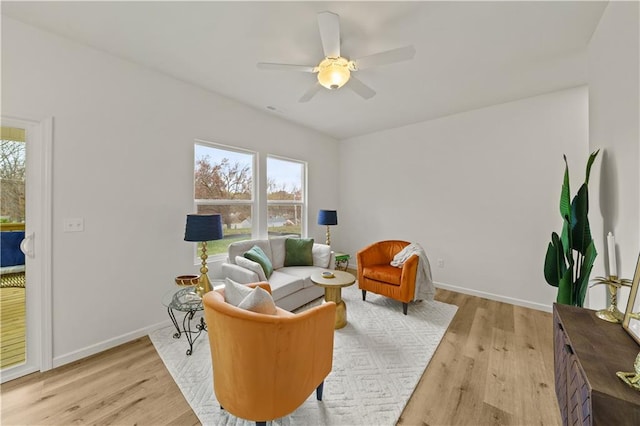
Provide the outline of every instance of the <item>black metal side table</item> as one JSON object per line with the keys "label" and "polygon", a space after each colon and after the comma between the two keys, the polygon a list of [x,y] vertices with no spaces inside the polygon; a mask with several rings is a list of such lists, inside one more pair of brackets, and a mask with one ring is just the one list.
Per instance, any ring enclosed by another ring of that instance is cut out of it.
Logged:
{"label": "black metal side table", "polygon": [[[184,334],[190,347],[186,350],[186,355],[191,355],[193,350],[193,345],[202,332],[207,330],[203,316],[196,320],[195,329],[192,329],[192,322],[197,312],[202,311],[203,307],[201,298],[195,293],[195,287],[186,287],[176,290],[172,290],[166,293],[162,300],[163,305],[167,307],[167,311],[176,329],[176,333],[172,336],[176,339],[180,338]],[[182,330],[180,327],[175,315],[175,311],[183,312],[185,314],[182,320]]]}

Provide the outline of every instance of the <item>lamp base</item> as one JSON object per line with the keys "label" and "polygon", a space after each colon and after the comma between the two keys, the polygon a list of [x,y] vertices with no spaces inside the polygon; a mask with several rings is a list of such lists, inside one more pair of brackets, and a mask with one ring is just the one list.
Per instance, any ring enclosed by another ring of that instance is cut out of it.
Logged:
{"label": "lamp base", "polygon": [[618,281],[616,276],[611,276],[608,281],[606,281],[609,293],[610,299],[610,305],[606,309],[600,310],[596,312],[596,316],[601,319],[609,322],[616,323],[620,323],[623,321],[624,315],[617,307],[617,292],[619,285]]}
{"label": "lamp base", "polygon": [[204,274],[201,274],[198,280],[198,284],[195,289],[197,294],[201,297],[203,297],[207,292],[212,291],[212,286],[209,280],[207,273],[202,273]]}

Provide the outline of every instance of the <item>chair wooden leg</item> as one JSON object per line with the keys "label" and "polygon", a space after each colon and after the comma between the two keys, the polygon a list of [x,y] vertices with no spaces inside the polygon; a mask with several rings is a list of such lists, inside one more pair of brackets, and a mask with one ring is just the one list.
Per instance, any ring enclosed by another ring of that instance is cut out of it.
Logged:
{"label": "chair wooden leg", "polygon": [[404,303],[404,302],[402,303],[403,307],[403,314],[406,315],[407,315],[408,305],[408,303]]}
{"label": "chair wooden leg", "polygon": [[366,299],[366,290],[362,290],[362,300],[365,301]]}
{"label": "chair wooden leg", "polygon": [[324,381],[317,387],[316,392],[316,394],[317,400],[321,401],[322,400],[323,390]]}

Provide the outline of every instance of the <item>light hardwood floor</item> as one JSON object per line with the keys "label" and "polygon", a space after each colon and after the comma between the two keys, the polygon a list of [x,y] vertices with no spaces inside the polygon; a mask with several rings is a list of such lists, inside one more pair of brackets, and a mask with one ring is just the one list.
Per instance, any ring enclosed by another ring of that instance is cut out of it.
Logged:
{"label": "light hardwood floor", "polygon": [[[551,314],[438,289],[435,299],[460,306],[457,313],[399,420],[399,425],[553,425],[561,423],[554,392],[552,324]],[[36,373],[4,384],[0,387],[1,409],[0,423],[4,425],[59,425],[82,424],[157,425],[195,425],[199,422],[164,366],[147,336],[82,360],[45,373]]]}

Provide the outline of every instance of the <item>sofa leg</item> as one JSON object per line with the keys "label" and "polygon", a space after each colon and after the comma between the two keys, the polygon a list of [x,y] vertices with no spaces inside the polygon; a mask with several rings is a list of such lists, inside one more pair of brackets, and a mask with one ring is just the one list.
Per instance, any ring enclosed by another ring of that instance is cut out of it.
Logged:
{"label": "sofa leg", "polygon": [[323,390],[324,381],[317,387],[316,392],[316,396],[318,401],[320,401],[322,400]]}
{"label": "sofa leg", "polygon": [[408,305],[408,303],[404,303],[404,302],[402,303],[403,307],[403,314],[406,315],[407,315]]}
{"label": "sofa leg", "polygon": [[365,301],[366,299],[366,292],[367,292],[366,290],[362,290],[362,300]]}

